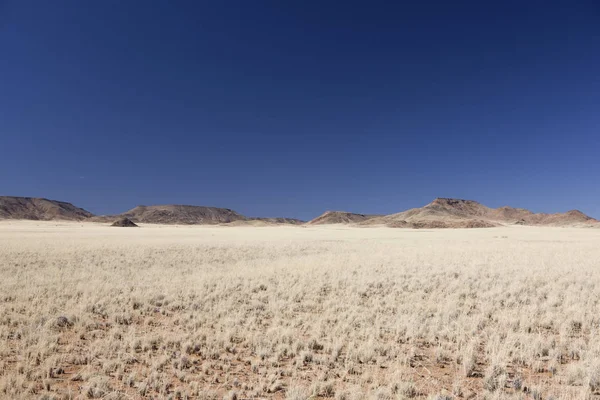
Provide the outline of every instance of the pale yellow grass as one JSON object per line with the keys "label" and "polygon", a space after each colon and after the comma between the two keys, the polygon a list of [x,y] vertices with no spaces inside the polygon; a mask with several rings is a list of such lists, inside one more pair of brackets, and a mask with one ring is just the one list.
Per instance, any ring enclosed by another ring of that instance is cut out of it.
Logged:
{"label": "pale yellow grass", "polygon": [[597,397],[600,386],[600,230],[515,227],[465,230],[408,230],[381,228],[311,227],[172,227],[147,225],[140,228],[113,228],[96,224],[1,221],[0,230],[0,398],[84,398],[317,399],[487,398],[580,399]]}

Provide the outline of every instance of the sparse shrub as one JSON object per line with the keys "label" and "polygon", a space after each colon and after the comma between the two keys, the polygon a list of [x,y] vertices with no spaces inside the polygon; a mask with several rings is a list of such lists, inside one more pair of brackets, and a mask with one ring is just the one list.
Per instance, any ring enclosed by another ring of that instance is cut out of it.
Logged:
{"label": "sparse shrub", "polygon": [[373,398],[375,400],[392,400],[395,398],[394,397],[390,389],[386,387],[379,387],[375,392]]}
{"label": "sparse shrub", "polygon": [[60,328],[67,328],[73,326],[73,322],[66,316],[60,316],[55,320],[54,325],[55,327]]}
{"label": "sparse shrub", "polygon": [[321,344],[315,339],[311,339],[308,344],[308,347],[310,350],[317,351],[323,350],[324,346]]}
{"label": "sparse shrub", "polygon": [[392,391],[404,397],[409,398],[413,398],[417,396],[418,392],[416,387],[413,382],[399,382],[401,383],[394,384],[392,388]]}
{"label": "sparse shrub", "polygon": [[301,354],[301,358],[302,362],[307,363],[311,363],[313,360],[313,353],[309,351],[303,351]]}
{"label": "sparse shrub", "polygon": [[335,389],[333,383],[329,382],[327,382],[322,385],[320,389],[320,395],[324,397],[333,397],[335,394]]}
{"label": "sparse shrub", "polygon": [[600,364],[596,364],[591,366],[588,375],[588,385],[592,393],[596,393],[600,391]]}
{"label": "sparse shrub", "polygon": [[102,398],[106,396],[112,389],[109,383],[108,377],[104,377],[96,376],[88,379],[86,383],[83,387],[83,391],[88,398]]}
{"label": "sparse shrub", "polygon": [[345,391],[336,391],[335,396],[335,400],[350,400],[351,396],[350,395],[347,391],[343,390]]}
{"label": "sparse shrub", "polygon": [[521,390],[523,386],[523,382],[522,377],[516,375],[512,381],[512,387],[515,391],[519,391]]}
{"label": "sparse shrub", "polygon": [[459,359],[462,369],[463,373],[465,377],[471,377],[474,375],[476,366],[476,358],[475,353],[476,343],[473,342],[464,348]]}
{"label": "sparse shrub", "polygon": [[432,396],[431,396],[427,399],[430,400],[453,400],[452,396],[444,394],[437,394]]}
{"label": "sparse shrub", "polygon": [[230,392],[226,394],[223,398],[223,400],[238,400],[238,396],[236,392],[234,391],[230,391]]}
{"label": "sparse shrub", "polygon": [[218,395],[215,391],[202,389],[198,393],[198,400],[218,400],[219,396]]}
{"label": "sparse shrub", "polygon": [[572,364],[567,367],[566,372],[567,383],[570,385],[582,385],[585,378],[586,374],[585,370],[582,365],[578,364]]}
{"label": "sparse shrub", "polygon": [[453,383],[452,390],[452,394],[457,397],[463,397],[464,393],[463,390],[464,382],[463,382],[460,380],[455,380]]}
{"label": "sparse shrub", "polygon": [[435,359],[436,363],[441,364],[443,364],[451,361],[452,359],[452,354],[448,351],[442,347],[438,347],[435,352]]}
{"label": "sparse shrub", "polygon": [[307,400],[310,396],[310,394],[307,388],[299,386],[294,385],[289,388],[286,392],[286,400]]}
{"label": "sparse shrub", "polygon": [[492,392],[496,390],[501,389],[504,387],[506,380],[506,374],[504,368],[497,365],[491,365],[486,371],[484,378],[484,388],[489,391]]}

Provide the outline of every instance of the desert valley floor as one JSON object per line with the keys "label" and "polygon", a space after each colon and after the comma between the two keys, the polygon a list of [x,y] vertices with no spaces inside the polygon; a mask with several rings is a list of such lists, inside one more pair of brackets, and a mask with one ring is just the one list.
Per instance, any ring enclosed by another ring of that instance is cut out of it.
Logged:
{"label": "desert valley floor", "polygon": [[143,225],[139,228],[115,228],[97,223],[0,221],[0,398],[207,399],[402,399],[406,398],[573,399],[600,398],[600,229],[511,226],[494,228],[421,230],[338,226],[227,227]]}

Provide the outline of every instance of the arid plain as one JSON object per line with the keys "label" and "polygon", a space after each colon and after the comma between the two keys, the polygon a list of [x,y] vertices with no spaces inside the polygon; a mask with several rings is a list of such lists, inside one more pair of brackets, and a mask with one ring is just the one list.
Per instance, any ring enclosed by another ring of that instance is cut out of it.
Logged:
{"label": "arid plain", "polygon": [[89,398],[122,399],[153,398],[244,399],[402,399],[406,398],[575,399],[600,398],[600,229],[517,226],[477,229],[422,230],[342,226],[171,226],[142,224],[140,228],[124,229],[88,222],[0,220],[0,398]]}

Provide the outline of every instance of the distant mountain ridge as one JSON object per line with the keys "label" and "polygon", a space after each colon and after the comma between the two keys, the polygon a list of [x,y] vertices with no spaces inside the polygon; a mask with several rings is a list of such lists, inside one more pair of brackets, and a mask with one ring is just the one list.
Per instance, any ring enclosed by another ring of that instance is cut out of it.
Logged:
{"label": "distant mountain ridge", "polygon": [[118,220],[128,219],[134,223],[157,224],[214,225],[221,224],[233,226],[305,225],[322,225],[339,224],[361,226],[380,226],[406,228],[478,228],[511,225],[600,227],[600,222],[577,210],[573,210],[563,213],[534,213],[525,209],[506,206],[494,209],[472,200],[445,198],[437,198],[425,206],[389,215],[373,215],[336,211],[328,211],[312,220],[307,222],[292,218],[247,217],[231,209],[214,207],[187,205],[166,205],[138,206],[121,214],[101,216],[95,216],[87,210],[77,207],[70,203],[42,198],[0,196],[0,219],[53,220],[67,220],[112,223]]}
{"label": "distant mountain ridge", "polygon": [[424,207],[412,209],[402,212],[368,220],[364,224],[375,225],[417,227],[434,227],[438,228],[489,227],[514,224],[523,225],[568,226],[582,226],[594,224],[599,222],[577,210],[572,210],[565,213],[548,214],[544,213],[534,213],[525,209],[505,206],[496,209],[490,208],[475,201],[469,200],[446,198],[437,198]]}
{"label": "distant mountain ridge", "polygon": [[88,219],[94,215],[86,210],[75,206],[70,203],[42,198],[21,197],[7,196],[0,196],[0,219],[15,219],[38,220],[69,220],[76,221]]}

